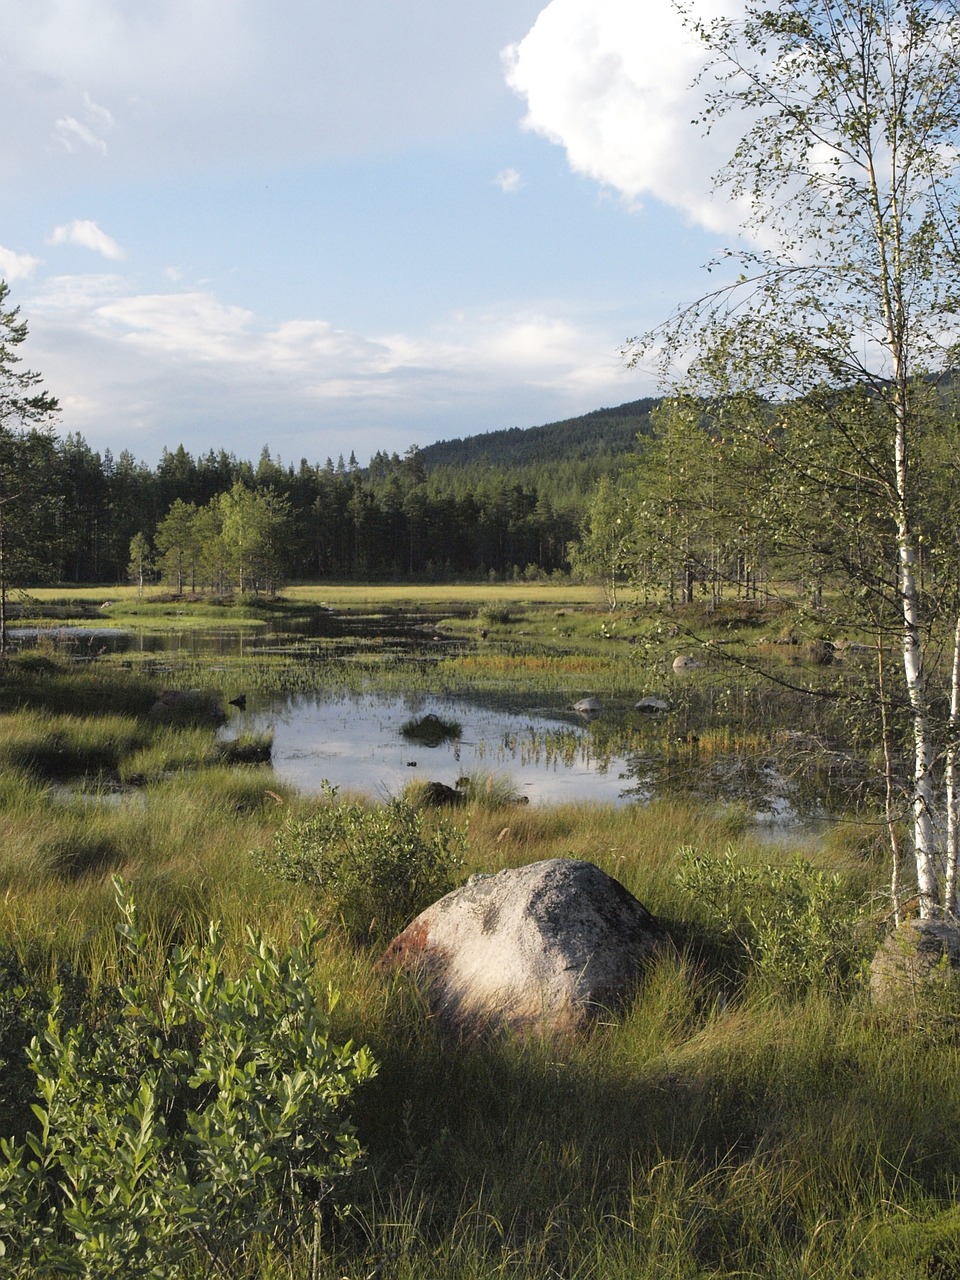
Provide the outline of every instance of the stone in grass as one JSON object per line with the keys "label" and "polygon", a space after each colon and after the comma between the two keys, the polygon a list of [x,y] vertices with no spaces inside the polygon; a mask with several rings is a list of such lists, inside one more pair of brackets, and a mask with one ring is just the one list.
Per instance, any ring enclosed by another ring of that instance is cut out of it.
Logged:
{"label": "stone in grass", "polygon": [[676,656],[672,664],[672,668],[675,673],[681,673],[699,669],[703,664],[697,659],[690,655],[681,654]]}
{"label": "stone in grass", "polygon": [[870,985],[871,1001],[875,1006],[884,1008],[911,1007],[934,989],[954,985],[960,989],[960,926],[956,921],[940,919],[913,919],[904,923],[886,938],[873,958],[870,968]]}
{"label": "stone in grass", "polygon": [[569,859],[551,859],[485,876],[476,876],[422,912],[389,946],[379,965],[409,971],[423,988],[431,1013],[447,1028],[470,1037],[486,1030],[574,1032],[628,1000],[665,934],[655,919],[620,883],[589,862]]}
{"label": "stone in grass", "polygon": [[664,699],[649,695],[640,699],[635,705],[635,709],[643,714],[655,715],[668,713],[670,709],[669,703]]}

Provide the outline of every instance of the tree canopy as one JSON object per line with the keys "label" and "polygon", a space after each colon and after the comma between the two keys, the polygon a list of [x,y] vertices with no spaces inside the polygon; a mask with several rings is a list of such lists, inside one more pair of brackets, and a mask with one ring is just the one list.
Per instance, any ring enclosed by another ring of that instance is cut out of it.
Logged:
{"label": "tree canopy", "polygon": [[[740,208],[745,241],[727,256],[736,278],[681,310],[661,328],[627,345],[634,363],[656,350],[665,376],[681,367],[684,388],[710,400],[727,436],[749,436],[778,454],[791,477],[790,492],[832,496],[857,493],[874,515],[873,583],[883,564],[890,603],[883,625],[897,629],[910,717],[913,763],[910,801],[921,913],[954,906],[955,876],[945,900],[941,875],[939,767],[929,642],[945,596],[918,572],[929,489],[921,460],[933,375],[956,364],[960,265],[956,233],[960,188],[960,8],[950,0],[781,0],[773,5],[749,0],[742,19],[687,20],[705,47],[706,128],[735,113],[743,134],[715,182]],[[804,405],[804,413],[756,414],[756,403]],[[957,557],[935,554],[955,578]],[[860,504],[847,502],[847,518],[855,519]]]}

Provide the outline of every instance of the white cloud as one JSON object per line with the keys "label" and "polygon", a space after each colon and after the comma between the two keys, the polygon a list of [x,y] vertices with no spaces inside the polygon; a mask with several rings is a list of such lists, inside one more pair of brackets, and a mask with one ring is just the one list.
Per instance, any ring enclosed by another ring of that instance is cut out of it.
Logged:
{"label": "white cloud", "polygon": [[40,259],[26,254],[19,254],[0,245],[0,277],[9,283],[29,277],[40,263]]}
{"label": "white cloud", "polygon": [[75,220],[71,223],[56,227],[48,242],[52,245],[60,245],[69,244],[89,249],[111,260],[121,260],[127,255],[118,243],[99,228],[95,221],[87,220]]}
{"label": "white cloud", "polygon": [[55,127],[55,135],[63,147],[69,152],[74,152],[77,141],[103,155],[107,155],[107,146],[106,142],[85,125],[70,115],[56,120]]}
{"label": "white cloud", "polygon": [[523,183],[522,176],[516,168],[509,167],[499,172],[494,180],[495,184],[506,194],[512,194],[519,190]]}
{"label": "white cloud", "polygon": [[88,92],[83,93],[85,111],[89,120],[97,125],[102,129],[112,129],[115,123],[113,115],[108,108],[93,101]]}
{"label": "white cloud", "polygon": [[54,128],[58,143],[71,152],[107,154],[119,165],[148,174],[201,172],[354,154],[359,150],[378,153],[448,138],[495,119],[506,125],[511,107],[497,72],[497,48],[523,31],[539,8],[539,0],[487,0],[480,6],[451,5],[448,0],[365,0],[359,5],[316,4],[316,0],[286,0],[282,8],[250,3],[215,4],[205,0],[166,0],[161,4],[124,4],[117,0],[33,0],[4,8],[4,82],[9,97],[18,103],[18,129],[0,140],[0,163],[34,179],[50,158],[38,144]]}
{"label": "white cloud", "polygon": [[[186,435],[195,451],[227,443],[242,456],[254,456],[263,441],[264,422],[269,420],[271,445],[285,456],[321,457],[328,452],[399,447],[449,436],[452,420],[464,435],[520,422],[528,425],[643,395],[636,376],[626,372],[614,356],[619,332],[593,331],[551,310],[463,312],[423,332],[366,334],[339,328],[322,319],[293,319],[270,325],[246,308],[230,305],[209,292],[134,294],[120,276],[93,276],[52,279],[29,302],[32,350],[52,392],[69,395],[69,419],[63,429],[82,430],[95,447],[132,448],[171,446]],[[317,437],[320,410],[327,437]]]}
{"label": "white cloud", "polygon": [[[684,26],[671,0],[649,0],[642,5],[633,0],[550,0],[525,38],[502,53],[508,83],[527,103],[525,126],[565,148],[572,169],[616,190],[633,204],[653,196],[683,211],[691,219],[711,231],[731,231],[742,219],[726,200],[711,196],[711,178],[730,151],[731,126],[722,122],[708,139],[692,122],[702,102],[702,93],[691,85],[704,60],[704,49]],[[696,0],[696,15],[709,19],[721,12],[734,17],[740,0]]]}

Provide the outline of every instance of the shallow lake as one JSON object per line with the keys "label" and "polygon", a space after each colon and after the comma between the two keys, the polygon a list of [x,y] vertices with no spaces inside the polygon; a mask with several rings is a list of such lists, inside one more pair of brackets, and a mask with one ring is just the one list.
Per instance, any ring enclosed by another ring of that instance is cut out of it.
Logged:
{"label": "shallow lake", "polygon": [[[248,701],[246,711],[232,713],[223,737],[272,730],[274,737],[272,763],[278,778],[305,793],[320,793],[325,783],[375,798],[397,797],[411,780],[436,781],[454,788],[461,777],[494,775],[508,780],[514,792],[534,804],[565,802],[640,803],[668,793],[695,797],[710,803],[736,803],[744,806],[767,832],[815,833],[825,816],[819,802],[793,787],[770,760],[730,755],[700,760],[694,752],[683,759],[665,757],[660,750],[617,750],[617,724],[626,714],[613,706],[594,721],[567,711],[532,706],[523,710],[492,707],[466,697],[343,693],[335,695],[297,694]],[[403,727],[428,715],[459,724],[459,737],[429,747],[404,735]]]}
{"label": "shallow lake", "polygon": [[[516,792],[535,803],[565,801],[623,802],[636,797],[625,757],[594,754],[588,727],[537,709],[519,713],[493,709],[464,698],[365,694],[344,694],[328,697],[301,694],[270,698],[269,705],[237,713],[223,732],[226,737],[249,731],[274,731],[273,766],[279,778],[305,792],[319,792],[325,781],[340,788],[382,797],[398,795],[414,779],[442,782],[453,788],[461,776],[483,773],[508,776]],[[430,747],[404,736],[403,725],[429,715],[460,724],[460,736]]]}
{"label": "shallow lake", "polygon": [[[812,786],[768,753],[698,752],[699,727],[710,719],[706,709],[688,705],[664,717],[637,716],[632,701],[617,705],[605,699],[602,715],[593,721],[559,705],[522,705],[522,694],[497,703],[468,697],[367,693],[250,695],[246,711],[233,711],[223,734],[272,731],[273,765],[278,778],[306,793],[320,793],[324,783],[377,798],[399,795],[411,780],[436,781],[453,787],[463,775],[497,775],[532,803],[570,802],[639,803],[667,793],[744,806],[771,833],[808,831],[822,823],[828,809],[844,808],[844,796],[829,797],[819,783]],[[293,620],[288,617],[273,625],[170,629],[159,633],[107,626],[14,629],[10,639],[23,646],[51,642],[82,660],[108,653],[140,652],[155,655],[161,662],[275,654],[296,660],[331,659],[367,652],[403,661],[435,657],[464,643],[444,630],[442,616],[426,613],[338,614],[321,607]],[[429,714],[460,724],[458,738],[430,747],[402,735],[403,724]]]}

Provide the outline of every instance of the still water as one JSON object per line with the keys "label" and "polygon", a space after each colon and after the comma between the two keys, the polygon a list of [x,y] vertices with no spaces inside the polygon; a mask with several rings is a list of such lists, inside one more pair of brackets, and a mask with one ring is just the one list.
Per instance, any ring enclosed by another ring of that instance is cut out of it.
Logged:
{"label": "still water", "polygon": [[[279,779],[308,794],[320,793],[324,784],[376,798],[399,795],[411,780],[437,781],[453,788],[463,775],[495,775],[532,803],[570,802],[635,803],[670,794],[744,807],[771,833],[817,828],[829,812],[850,804],[849,779],[841,778],[842,792],[833,796],[828,774],[811,779],[774,752],[700,752],[693,744],[710,718],[707,709],[684,701],[678,684],[675,714],[639,717],[632,703],[605,703],[599,718],[578,717],[570,707],[522,705],[522,695],[501,707],[466,697],[364,693],[251,695],[244,711],[233,710],[223,734],[273,732],[273,766]],[[284,618],[279,626],[169,630],[159,634],[107,626],[16,629],[9,638],[24,647],[48,642],[84,661],[107,653],[146,652],[171,661],[282,654],[296,661],[374,653],[380,658],[427,660],[459,644],[442,626],[443,619],[426,613],[389,615],[337,614],[321,607],[296,620]],[[402,735],[403,724],[430,714],[460,724],[459,737],[428,747]]]}
{"label": "still water", "polygon": [[[399,795],[411,780],[439,781],[453,788],[461,775],[507,775],[516,793],[535,803],[590,800],[619,803],[637,798],[624,756],[594,754],[588,727],[542,710],[515,712],[494,709],[463,698],[345,694],[333,697],[300,694],[270,699],[269,705],[236,714],[223,735],[273,730],[273,767],[279,778],[305,792],[320,792],[324,781],[342,789],[383,797]],[[402,735],[403,725],[429,714],[461,725],[460,737],[428,747]]]}
{"label": "still water", "polygon": [[[677,795],[715,805],[740,805],[771,838],[783,834],[816,836],[827,816],[822,792],[798,784],[769,757],[719,754],[703,760],[695,750],[663,751],[663,732],[670,738],[676,723],[670,715],[658,722],[659,734],[638,747],[635,712],[611,704],[593,719],[559,708],[497,708],[466,697],[343,693],[338,695],[299,694],[273,697],[259,705],[251,698],[245,711],[233,714],[222,735],[269,731],[274,734],[272,763],[278,778],[307,794],[318,794],[326,784],[379,799],[400,795],[411,780],[436,781],[453,788],[463,776],[506,779],[515,794],[533,804],[566,802],[643,803],[658,796]],[[429,714],[460,725],[460,736],[428,747],[405,736],[402,727]]]}

